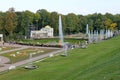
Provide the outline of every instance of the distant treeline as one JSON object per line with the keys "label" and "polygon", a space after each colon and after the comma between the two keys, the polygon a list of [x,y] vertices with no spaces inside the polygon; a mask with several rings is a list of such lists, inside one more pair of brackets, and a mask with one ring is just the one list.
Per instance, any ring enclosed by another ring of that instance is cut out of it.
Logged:
{"label": "distant treeline", "polygon": [[[53,29],[54,27],[54,35],[57,36],[59,32],[58,31],[58,23],[59,13],[57,12],[48,12],[48,11],[44,9],[39,9],[41,10],[36,11],[36,13],[29,11],[28,10],[20,12],[16,12],[14,8],[9,8],[8,11],[4,12],[0,12],[0,33],[4,34],[5,37],[3,38],[12,38],[20,36],[24,36],[28,34],[28,30],[29,30],[31,26],[38,30],[47,25],[50,25]],[[118,29],[119,31],[120,27],[120,14],[113,15],[113,14],[108,13],[104,14],[104,15],[100,13],[96,13],[87,15],[77,15],[73,13],[70,13],[66,15],[61,14],[62,16],[62,23],[64,35],[74,34],[77,33],[81,32],[85,33],[86,28],[86,24],[88,24],[90,30],[110,29],[114,30]]]}

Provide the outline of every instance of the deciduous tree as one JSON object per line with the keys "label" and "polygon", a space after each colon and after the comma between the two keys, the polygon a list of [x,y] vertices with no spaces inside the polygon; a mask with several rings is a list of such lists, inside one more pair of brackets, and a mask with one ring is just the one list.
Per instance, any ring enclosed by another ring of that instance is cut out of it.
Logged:
{"label": "deciduous tree", "polygon": [[17,16],[15,12],[14,8],[10,8],[6,13],[5,26],[6,31],[8,32],[11,37],[13,34],[13,32],[17,25]]}

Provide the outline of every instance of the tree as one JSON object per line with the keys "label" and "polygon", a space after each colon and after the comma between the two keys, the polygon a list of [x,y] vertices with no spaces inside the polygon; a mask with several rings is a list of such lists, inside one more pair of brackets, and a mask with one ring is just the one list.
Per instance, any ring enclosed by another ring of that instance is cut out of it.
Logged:
{"label": "tree", "polygon": [[2,15],[0,15],[0,30],[1,32],[3,28],[3,24],[2,26],[3,22]]}
{"label": "tree", "polygon": [[41,16],[39,22],[41,23],[39,24],[40,28],[41,28],[45,26],[50,24],[50,14],[47,10],[43,9],[37,11]]}
{"label": "tree", "polygon": [[[85,17],[87,16],[79,15],[78,16],[78,27],[80,27],[75,29],[77,29],[81,32],[85,33],[86,29],[86,24],[89,24],[87,18]],[[89,25],[89,26],[90,26],[91,25]]]}
{"label": "tree", "polygon": [[25,35],[25,30],[29,23],[26,23],[28,18],[25,16],[24,12],[16,12],[16,13],[18,17],[18,23],[16,28],[15,31],[17,33],[20,35]]}
{"label": "tree", "polygon": [[33,23],[34,17],[34,13],[28,10],[24,11],[26,12],[22,12],[24,13],[24,17],[26,18],[26,22],[29,24],[27,26]]}
{"label": "tree", "polygon": [[110,14],[111,13],[106,13],[105,16],[107,19],[113,20],[114,19],[114,15]]}
{"label": "tree", "polygon": [[19,33],[19,35],[29,35],[29,29],[30,25],[33,25],[34,17],[34,13],[30,11],[26,10],[27,11],[20,12],[16,12],[16,13],[18,17],[18,24],[16,28],[16,33]]}
{"label": "tree", "polygon": [[106,19],[108,20],[105,20],[105,25],[106,29],[109,29],[111,25],[112,21],[110,19]]}
{"label": "tree", "polygon": [[67,15],[66,18],[66,25],[70,33],[75,33],[79,31],[76,29],[78,26],[78,17],[73,13],[71,13]]}
{"label": "tree", "polygon": [[110,26],[111,31],[112,30],[116,30],[117,28],[116,29],[117,23],[112,23]]}
{"label": "tree", "polygon": [[118,14],[114,15],[113,23],[114,22],[118,23],[117,24],[116,28],[119,30],[120,30],[120,14]]}
{"label": "tree", "polygon": [[34,15],[34,20],[38,20],[42,17],[41,16],[37,11]]}
{"label": "tree", "polygon": [[[21,12],[15,12],[14,8],[10,8],[7,12],[0,12],[0,33],[4,33],[4,35],[8,36],[12,36],[13,34],[13,33],[17,35],[17,34],[22,35],[28,35],[30,31],[30,29],[29,27],[31,26],[36,29],[38,29],[38,30],[47,25],[50,25],[53,29],[54,27],[54,34],[57,35],[58,35],[58,26],[59,26],[58,22],[59,18],[59,14],[56,12],[51,12],[51,13],[44,9],[41,9],[34,13],[28,10]],[[109,13],[107,13],[104,15],[100,13],[96,13],[87,15],[85,16],[81,15],[77,15],[73,13],[70,13],[66,15],[62,15],[62,22],[63,30],[64,34],[71,34],[81,32],[85,33],[86,29],[86,24],[88,24],[90,30],[110,29],[114,30],[116,29],[120,30],[120,14],[113,15]]]}
{"label": "tree", "polygon": [[86,16],[88,20],[88,24],[89,24],[91,29],[98,30],[106,28],[104,27],[104,23],[106,19],[106,17],[100,13],[93,13],[95,14],[90,14],[87,16]]}
{"label": "tree", "polygon": [[52,12],[50,15],[50,26],[54,28],[54,34],[57,35],[58,35],[59,31],[58,33],[58,13],[56,12]]}
{"label": "tree", "polygon": [[41,15],[37,12],[34,14],[34,18],[33,23],[37,30],[41,29],[39,27]]}
{"label": "tree", "polygon": [[104,26],[104,21],[106,20],[106,16],[105,18],[101,13],[98,13],[94,24],[94,29],[98,30],[106,28]]}
{"label": "tree", "polygon": [[92,19],[88,19],[89,30],[93,30],[94,22]]}
{"label": "tree", "polygon": [[6,31],[8,32],[10,36],[13,36],[13,32],[17,25],[17,16],[14,10],[14,8],[10,8],[6,13],[5,26]]}

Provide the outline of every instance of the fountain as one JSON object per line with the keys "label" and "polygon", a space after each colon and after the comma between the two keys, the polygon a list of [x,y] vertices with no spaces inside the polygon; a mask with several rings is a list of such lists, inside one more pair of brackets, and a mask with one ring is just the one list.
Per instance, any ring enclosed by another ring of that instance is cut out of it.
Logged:
{"label": "fountain", "polygon": [[86,26],[86,35],[88,35],[89,31],[88,27],[88,23]]}
{"label": "fountain", "polygon": [[100,41],[104,39],[104,30],[100,30]]}
{"label": "fountain", "polygon": [[61,15],[59,15],[59,36],[61,43],[62,46],[64,46],[64,41],[62,28],[62,22]]}
{"label": "fountain", "polygon": [[24,67],[26,69],[36,69],[38,67],[34,65],[33,66],[32,58],[32,54],[34,53],[30,53],[29,60],[29,65]]}
{"label": "fountain", "polygon": [[107,36],[107,29],[105,32],[105,39],[109,38]]}
{"label": "fountain", "polygon": [[61,15],[59,15],[59,36],[61,43],[62,47],[63,45],[64,50],[64,54],[61,55],[63,56],[67,56],[67,44],[64,43],[63,33],[62,28],[62,22]]}
{"label": "fountain", "polygon": [[91,39],[90,30],[88,33],[88,43],[91,43]]}

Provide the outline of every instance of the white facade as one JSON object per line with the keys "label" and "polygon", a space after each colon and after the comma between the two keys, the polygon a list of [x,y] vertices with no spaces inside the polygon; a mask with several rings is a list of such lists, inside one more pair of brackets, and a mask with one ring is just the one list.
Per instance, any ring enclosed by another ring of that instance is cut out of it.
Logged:
{"label": "white facade", "polygon": [[53,28],[52,28],[49,26],[45,26],[45,28],[40,29],[42,30],[37,30],[31,31],[30,36],[30,38],[34,38],[32,39],[36,38],[38,39],[39,38],[44,38],[53,37]]}
{"label": "white facade", "polygon": [[2,43],[3,39],[3,34],[0,34],[0,40]]}

